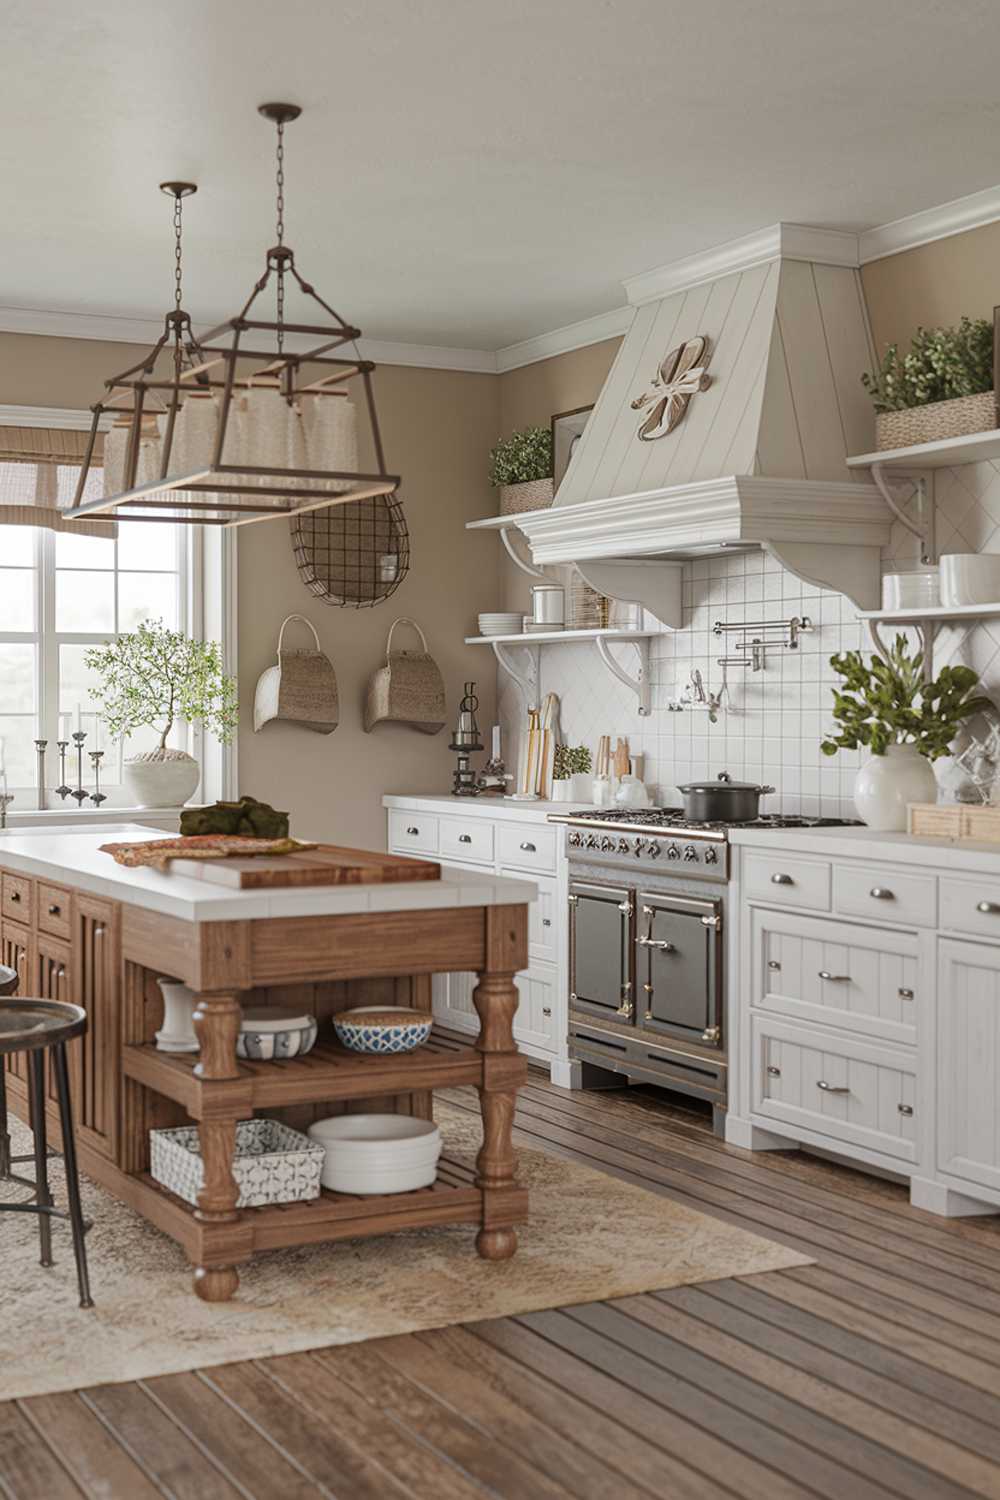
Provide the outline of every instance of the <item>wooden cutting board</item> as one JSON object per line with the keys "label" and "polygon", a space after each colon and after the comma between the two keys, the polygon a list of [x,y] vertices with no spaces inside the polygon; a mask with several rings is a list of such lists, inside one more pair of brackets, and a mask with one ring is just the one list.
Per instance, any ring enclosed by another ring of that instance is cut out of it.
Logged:
{"label": "wooden cutting board", "polygon": [[171,873],[234,889],[248,889],[378,884],[436,880],[440,878],[440,866],[437,862],[323,844],[312,850],[280,856],[206,860],[176,859],[171,862]]}

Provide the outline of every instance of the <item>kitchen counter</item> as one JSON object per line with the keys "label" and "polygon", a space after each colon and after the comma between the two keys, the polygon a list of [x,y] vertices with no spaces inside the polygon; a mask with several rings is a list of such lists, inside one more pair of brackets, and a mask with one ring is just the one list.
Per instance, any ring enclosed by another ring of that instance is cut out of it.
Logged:
{"label": "kitchen counter", "polygon": [[843,827],[776,829],[731,827],[728,834],[731,845],[783,850],[792,853],[879,860],[919,866],[936,865],[951,870],[1000,875],[1000,844],[995,843],[915,836],[904,833],[883,832],[865,827]]}
{"label": "kitchen counter", "polygon": [[569,802],[541,799],[530,801],[521,801],[505,798],[485,796],[474,798],[445,795],[417,795],[390,794],[383,797],[383,806],[389,809],[411,808],[415,805],[426,808],[428,812],[462,817],[478,816],[496,820],[537,822],[546,820],[550,814],[594,809],[593,803]]}

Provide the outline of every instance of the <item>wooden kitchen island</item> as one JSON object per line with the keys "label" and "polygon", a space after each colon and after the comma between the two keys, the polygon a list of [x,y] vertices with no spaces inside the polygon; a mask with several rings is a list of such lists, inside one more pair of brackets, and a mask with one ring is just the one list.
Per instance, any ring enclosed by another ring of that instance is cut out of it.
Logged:
{"label": "wooden kitchen island", "polygon": [[[239,1287],[237,1266],[258,1251],[441,1224],[476,1222],[478,1254],[493,1261],[510,1257],[516,1250],[515,1225],[527,1217],[527,1193],[516,1183],[512,1133],[516,1094],[528,1070],[512,1039],[518,996],[513,977],[527,963],[527,904],[536,894],[530,883],[444,868],[441,879],[411,884],[233,891],[190,876],[119,867],[98,846],[113,840],[162,837],[156,830],[137,827],[10,834],[0,837],[0,961],[18,968],[21,994],[73,1000],[89,1012],[89,1033],[71,1046],[73,1099],[81,1169],[180,1243],[195,1267],[194,1288],[204,1301],[228,1301]],[[474,1170],[443,1158],[435,1186],[407,1194],[361,1198],[326,1192],[312,1202],[239,1210],[232,1168],[237,1122],[262,1112],[303,1129],[317,1117],[360,1108],[431,1116],[434,1089],[474,1084],[482,1101],[483,1139]],[[350,1005],[394,1003],[430,1008],[430,975],[471,969],[480,977],[473,999],[481,1022],[478,1038],[435,1033],[427,1045],[404,1057],[361,1056],[338,1046],[329,1017]],[[243,1002],[312,1011],[320,1021],[320,1041],[304,1058],[267,1063],[237,1061],[235,1047]],[[197,1123],[206,1181],[196,1209],[157,1185],[149,1175],[149,1130]],[[183,980],[199,995],[195,1021],[201,1054],[158,1052],[153,1039],[163,1020],[158,976]],[[28,1119],[27,1076],[23,1056],[8,1060],[8,1094],[12,1111]],[[59,1140],[53,1088],[47,1124]]]}

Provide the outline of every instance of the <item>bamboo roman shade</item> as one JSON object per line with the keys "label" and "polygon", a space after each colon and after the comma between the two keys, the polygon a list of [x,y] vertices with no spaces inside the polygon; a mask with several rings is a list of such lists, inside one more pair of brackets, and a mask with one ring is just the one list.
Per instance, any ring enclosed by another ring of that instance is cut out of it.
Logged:
{"label": "bamboo roman shade", "polygon": [[[85,456],[88,434],[82,431],[10,426],[0,426],[0,525],[32,525],[77,534],[107,538],[117,536],[116,522],[72,521],[63,518],[62,512],[72,506],[79,470]],[[87,498],[100,493],[102,488],[101,451],[97,448],[88,480]]]}

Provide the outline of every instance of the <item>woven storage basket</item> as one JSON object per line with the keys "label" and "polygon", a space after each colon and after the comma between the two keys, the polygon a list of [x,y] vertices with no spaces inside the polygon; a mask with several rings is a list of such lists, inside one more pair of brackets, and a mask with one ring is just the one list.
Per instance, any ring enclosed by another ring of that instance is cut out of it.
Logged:
{"label": "woven storage basket", "polygon": [[879,452],[990,430],[998,426],[995,393],[990,391],[974,395],[876,415],[876,440]]}
{"label": "woven storage basket", "polygon": [[[277,664],[265,670],[257,681],[254,709],[254,728],[256,733],[271,721],[292,723],[323,734],[333,733],[339,723],[339,700],[337,680],[332,663],[321,650],[318,634],[309,619],[294,613],[284,620],[280,629],[277,647]],[[299,621],[312,632],[316,648],[292,651],[282,649],[285,628],[291,621]]]}
{"label": "woven storage basket", "polygon": [[[278,1120],[260,1118],[236,1123],[236,1151],[231,1171],[239,1192],[236,1208],[312,1200],[320,1195],[321,1175],[326,1153],[323,1146]],[[183,1200],[196,1206],[204,1183],[204,1168],[197,1126],[150,1131],[150,1173],[154,1180]]]}
{"label": "woven storage basket", "polygon": [[500,485],[500,514],[505,515],[516,514],[551,507],[554,497],[554,482],[551,477],[514,485]]}
{"label": "woven storage basket", "polygon": [[[375,671],[370,679],[365,702],[364,731],[370,733],[379,722],[401,723],[427,734],[436,734],[445,726],[446,712],[444,682],[438,666],[427,650],[426,640],[421,629],[412,619],[400,617],[390,626],[386,648],[386,664]],[[398,625],[409,625],[420,638],[422,651],[392,651],[393,635]]]}

